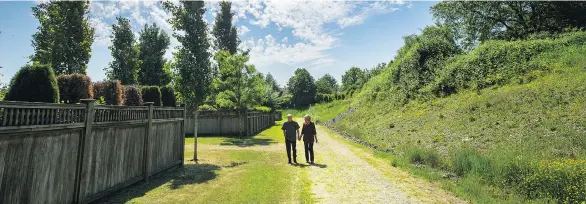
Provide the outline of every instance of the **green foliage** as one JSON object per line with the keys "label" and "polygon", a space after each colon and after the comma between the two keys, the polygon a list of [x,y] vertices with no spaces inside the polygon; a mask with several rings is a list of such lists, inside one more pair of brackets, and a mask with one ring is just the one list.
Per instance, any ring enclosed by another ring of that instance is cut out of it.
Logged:
{"label": "green foliage", "polygon": [[412,148],[407,148],[407,149],[406,153],[407,157],[412,164],[422,164],[427,165],[431,167],[439,167],[441,164],[440,157],[438,153],[432,150],[420,148],[418,147],[410,147]]}
{"label": "green foliage", "polygon": [[170,38],[165,32],[154,23],[151,25],[146,24],[139,34],[140,35],[139,40],[140,40],[139,47],[140,47],[139,58],[141,62],[140,70],[138,73],[138,80],[141,85],[145,85],[166,86],[163,82],[166,73],[164,70],[165,62],[164,55],[170,44]]}
{"label": "green foliage", "polygon": [[124,101],[123,92],[123,87],[120,81],[118,80],[104,80],[106,81],[97,82],[93,84],[94,92],[94,97],[96,100],[100,100],[100,99],[104,101],[106,105],[122,105]]}
{"label": "green foliage", "polygon": [[199,111],[214,111],[218,110],[214,107],[207,104],[203,104],[205,105],[202,105],[198,107]]}
{"label": "green foliage", "polygon": [[523,179],[523,182],[520,187],[521,191],[530,198],[555,198],[561,203],[579,203],[586,200],[586,160],[580,159],[564,159],[551,161],[547,160],[541,161],[534,173]]}
{"label": "green foliage", "polygon": [[540,32],[560,32],[567,28],[571,27],[586,28],[586,2],[560,2],[538,1],[488,1],[484,2],[476,1],[446,1],[436,4],[431,8],[434,18],[438,23],[446,25],[458,33],[462,41],[463,46],[469,48],[473,47],[479,42],[497,39],[509,40],[518,39],[526,39],[530,34]]}
{"label": "green foliage", "polygon": [[4,100],[9,101],[45,102],[50,103],[59,103],[59,88],[53,69],[48,65],[41,65],[35,64],[33,65],[25,65],[18,71],[12,79],[7,93],[6,94]]}
{"label": "green foliage", "polygon": [[215,48],[219,51],[224,50],[228,51],[231,55],[235,55],[238,50],[238,47],[240,43],[237,32],[237,28],[232,25],[232,20],[234,13],[231,12],[231,2],[227,1],[219,1],[220,10],[215,17],[215,23],[211,34],[215,37]]}
{"label": "green foliage", "polygon": [[175,107],[177,104],[177,102],[174,89],[172,87],[168,86],[165,86],[160,88],[162,101],[163,106]]}
{"label": "green foliage", "polygon": [[223,50],[216,54],[215,59],[218,64],[219,72],[219,76],[213,79],[213,88],[216,94],[215,99],[215,103],[218,108],[227,109],[242,109],[254,107],[263,103],[262,98],[267,88],[264,79],[256,70],[253,65],[247,65],[248,57],[240,54],[232,55],[228,52]]}
{"label": "green foliage", "polygon": [[465,148],[464,149],[458,150],[455,155],[453,159],[452,168],[453,172],[460,176],[464,175],[468,173],[476,174],[481,175],[490,173],[491,169],[491,165],[490,161],[487,157],[482,155],[477,151],[473,149]]}
{"label": "green foliage", "polygon": [[129,106],[139,106],[143,104],[142,94],[141,90],[138,86],[134,85],[128,85],[123,87],[124,89],[124,105]]}
{"label": "green foliage", "polygon": [[475,89],[482,89],[490,86],[497,85],[501,86],[512,82],[523,83],[527,83],[548,71],[548,65],[538,65],[530,61],[543,52],[548,52],[563,49],[568,46],[577,45],[584,45],[586,42],[586,33],[582,32],[570,32],[558,36],[552,39],[542,39],[522,41],[490,41],[482,44],[478,47],[467,54],[456,57],[450,61],[435,82],[431,84],[422,91],[426,92],[429,91],[438,96],[445,96],[461,90],[470,88]]}
{"label": "green foliage", "polygon": [[252,110],[260,112],[271,112],[272,109],[269,107],[262,106],[259,106],[252,108]]}
{"label": "green foliage", "polygon": [[[181,93],[183,103],[192,108],[199,107],[207,97],[211,83],[212,71],[210,61],[209,43],[207,33],[207,25],[203,18],[205,11],[205,3],[200,1],[183,1],[177,6],[170,2],[165,1],[162,6],[171,13],[173,17],[169,21],[172,25],[175,31],[174,35],[182,45],[175,55],[175,67],[177,75],[176,82],[177,91]],[[179,30],[183,34],[178,34]]]}
{"label": "green foliage", "polygon": [[364,79],[364,74],[362,70],[357,67],[353,67],[348,70],[342,75],[342,86],[343,90],[348,92],[351,91],[355,91],[360,89],[365,82]]}
{"label": "green foliage", "polygon": [[89,1],[48,1],[50,2],[41,3],[32,8],[33,14],[39,21],[38,31],[33,35],[32,45],[35,53],[31,58],[33,62],[41,64],[47,64],[51,66],[57,75],[78,73],[82,74],[86,74],[87,64],[91,56],[91,49],[94,39],[94,30],[88,22]]}
{"label": "green foliage", "polygon": [[306,106],[315,102],[316,89],[315,80],[306,69],[302,68],[296,70],[294,75],[289,79],[288,86],[289,91],[292,95],[292,104],[296,106]]}
{"label": "green foliage", "polygon": [[141,89],[141,91],[143,102],[154,102],[154,106],[161,106],[162,104],[161,89],[157,86],[142,86]]}
{"label": "green foliage", "polygon": [[138,83],[138,72],[141,66],[141,62],[139,59],[139,48],[136,42],[134,34],[129,20],[121,17],[117,17],[117,24],[112,25],[113,32],[111,36],[112,45],[109,48],[112,54],[113,60],[105,70],[108,78],[112,80],[120,80],[123,85],[136,84]]}
{"label": "green foliage", "polygon": [[93,85],[91,81],[90,77],[80,74],[72,74],[68,75],[61,75],[57,77],[58,85],[59,86],[60,102],[63,103],[75,104],[80,102],[81,99],[89,99],[93,98]]}
{"label": "green foliage", "polygon": [[318,95],[321,94],[332,94],[336,92],[337,92],[338,88],[337,82],[335,78],[332,76],[328,74],[326,74],[316,81],[316,90]]}

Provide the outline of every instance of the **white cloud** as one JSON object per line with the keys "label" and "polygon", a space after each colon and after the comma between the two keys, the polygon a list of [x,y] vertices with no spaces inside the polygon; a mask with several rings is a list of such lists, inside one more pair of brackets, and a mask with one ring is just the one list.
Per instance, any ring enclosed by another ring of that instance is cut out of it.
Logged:
{"label": "white cloud", "polygon": [[110,36],[112,32],[112,28],[111,25],[106,24],[103,19],[97,18],[90,18],[88,23],[94,27],[94,32],[95,42],[99,45],[109,46],[111,43]]}
{"label": "white cloud", "polygon": [[[368,17],[397,10],[396,5],[404,3],[400,1],[380,1],[373,2],[359,1],[355,2],[349,1],[253,1],[247,2],[237,1],[232,3],[239,19],[248,19],[250,24],[255,25],[263,29],[273,26],[279,31],[285,28],[289,28],[296,41],[293,45],[286,36],[277,42],[270,33],[263,38],[252,38],[245,41],[242,46],[251,49],[251,62],[260,67],[269,66],[274,63],[280,63],[292,66],[316,66],[330,64],[335,61],[326,53],[339,44],[338,30],[349,26],[363,23]],[[331,25],[337,25],[339,28],[332,28]]]}
{"label": "white cloud", "polygon": [[250,30],[249,28],[243,25],[241,25],[238,29],[238,35],[241,36],[246,35],[246,32],[247,34]]}

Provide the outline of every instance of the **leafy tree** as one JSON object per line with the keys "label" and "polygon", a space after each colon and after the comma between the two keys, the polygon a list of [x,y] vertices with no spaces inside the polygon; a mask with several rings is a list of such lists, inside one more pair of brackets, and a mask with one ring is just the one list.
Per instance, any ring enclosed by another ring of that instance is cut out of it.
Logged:
{"label": "leafy tree", "polygon": [[332,76],[328,74],[326,74],[317,80],[315,84],[316,84],[317,92],[319,94],[332,94],[336,92],[338,88],[337,82],[336,79]]}
{"label": "leafy tree", "polygon": [[195,123],[194,128],[194,161],[197,161],[197,148],[198,108],[206,98],[211,80],[211,70],[210,57],[211,55],[209,51],[210,45],[207,34],[207,25],[203,17],[205,10],[205,3],[202,1],[181,1],[179,5],[175,5],[167,0],[163,5],[165,9],[171,12],[173,16],[168,22],[172,24],[175,31],[174,35],[181,44],[181,46],[176,54],[175,68],[177,73],[176,83],[177,89],[181,94],[181,98],[184,104],[193,110]]}
{"label": "leafy tree", "polygon": [[166,76],[164,68],[166,61],[164,55],[170,44],[170,38],[163,30],[153,23],[151,26],[145,25],[144,29],[139,33],[140,37],[140,49],[139,58],[142,62],[138,75],[139,83],[142,85],[151,85],[162,86],[167,85],[163,83]]}
{"label": "leafy tree", "polygon": [[88,24],[88,17],[89,1],[49,1],[51,2],[42,3],[32,8],[33,14],[39,21],[38,31],[33,36],[32,45],[35,53],[31,56],[31,60],[40,64],[47,64],[51,66],[57,75],[61,74],[86,73],[87,65],[91,56],[91,46],[94,40],[94,29]]}
{"label": "leafy tree", "polygon": [[113,32],[111,36],[112,42],[113,43],[109,48],[111,51],[112,56],[114,60],[110,64],[109,68],[106,68],[106,72],[109,79],[114,80],[120,80],[123,85],[137,84],[138,80],[138,72],[140,68],[139,51],[129,20],[121,17],[117,17],[117,24],[112,25]]}
{"label": "leafy tree", "polygon": [[266,83],[270,86],[273,91],[281,91],[279,90],[279,86],[278,84],[272,75],[273,74],[268,73],[265,78]]}
{"label": "leafy tree", "polygon": [[250,108],[260,104],[264,89],[264,83],[262,75],[258,73],[253,65],[247,65],[248,57],[243,55],[231,55],[228,51],[222,50],[216,54],[215,60],[218,64],[219,70],[219,77],[213,80],[213,86],[218,94],[215,100],[219,107],[219,108],[240,109]]}
{"label": "leafy tree", "polygon": [[234,13],[231,12],[231,2],[227,1],[222,1],[218,3],[220,7],[220,12],[216,15],[215,22],[212,32],[213,36],[215,37],[215,41],[214,45],[217,50],[227,50],[230,54],[234,55],[238,51],[238,47],[240,43],[237,33],[236,27],[232,25],[232,21]]}
{"label": "leafy tree", "polygon": [[316,87],[314,78],[310,74],[305,68],[300,68],[295,71],[294,77],[293,75],[289,80],[288,85],[289,92],[292,94],[292,103],[296,106],[305,106],[310,104],[315,101],[316,91]]}
{"label": "leafy tree", "polygon": [[434,5],[431,9],[434,17],[438,23],[444,24],[452,28],[459,36],[462,40],[462,45],[467,48],[474,47],[477,43],[492,39],[502,39],[506,40],[519,39],[523,39],[533,33],[542,32],[560,32],[569,27],[586,28],[586,2],[582,2],[578,1],[574,2],[567,1],[561,2],[543,1],[445,1]]}
{"label": "leafy tree", "polygon": [[47,65],[34,64],[32,65],[25,65],[15,74],[11,81],[9,89],[5,96],[4,100],[11,101],[45,102],[50,103],[59,103],[59,87],[54,72],[51,67]]}
{"label": "leafy tree", "polygon": [[361,88],[364,83],[364,71],[357,67],[352,67],[342,75],[342,86],[344,91],[355,91]]}

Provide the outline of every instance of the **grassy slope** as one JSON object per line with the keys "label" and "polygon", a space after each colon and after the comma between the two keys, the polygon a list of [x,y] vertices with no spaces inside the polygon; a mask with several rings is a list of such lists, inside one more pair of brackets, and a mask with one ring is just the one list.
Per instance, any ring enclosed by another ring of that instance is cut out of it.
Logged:
{"label": "grassy slope", "polygon": [[283,116],[284,118],[288,114],[292,114],[295,118],[300,118],[307,114],[311,115],[313,121],[324,122],[330,120],[334,118],[345,111],[350,107],[350,101],[346,100],[342,100],[338,101],[335,101],[327,103],[317,104],[312,105],[309,109],[290,109],[282,110]]}
{"label": "grassy slope", "polygon": [[[512,84],[484,89],[480,91],[464,91],[448,97],[422,102],[413,101],[399,109],[391,109],[387,101],[361,102],[360,107],[337,124],[336,127],[364,140],[382,147],[395,147],[400,154],[390,155],[379,155],[397,160],[395,164],[410,169],[415,174],[442,182],[445,187],[470,200],[481,203],[494,202],[516,202],[520,197],[506,189],[496,188],[486,181],[503,175],[498,169],[512,160],[521,160],[536,163],[564,158],[586,159],[586,138],[584,134],[586,123],[586,60],[586,46],[574,46],[566,49],[544,53],[532,61],[547,65],[550,71],[527,84]],[[443,170],[454,168],[454,156],[457,152],[470,148],[478,150],[491,160],[492,175],[476,176],[472,174],[465,175],[459,183],[448,179],[442,179]],[[425,167],[419,168],[408,164],[408,158],[402,157],[403,153],[409,154],[414,148],[440,153],[440,167],[434,169]]]}

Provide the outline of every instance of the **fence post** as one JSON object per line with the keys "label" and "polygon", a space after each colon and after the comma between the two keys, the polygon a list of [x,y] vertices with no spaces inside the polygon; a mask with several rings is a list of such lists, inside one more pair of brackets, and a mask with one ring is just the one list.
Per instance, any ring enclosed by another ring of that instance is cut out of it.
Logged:
{"label": "fence post", "polygon": [[186,129],[187,117],[187,108],[184,107],[183,110],[183,119],[184,119],[182,123],[182,127],[181,144],[181,149],[180,153],[181,161],[181,165],[183,168],[184,164],[185,144]]}
{"label": "fence post", "polygon": [[92,127],[93,122],[94,118],[94,99],[82,99],[81,102],[86,104],[85,115],[85,121],[84,132],[80,136],[78,147],[78,151],[76,164],[76,168],[74,188],[74,194],[73,203],[81,203],[82,201],[80,189],[81,189],[81,178],[85,148],[86,138],[91,137]]}
{"label": "fence post", "polygon": [[150,154],[148,153],[150,153],[149,149],[150,143],[149,141],[152,133],[152,129],[153,111],[153,106],[154,102],[145,102],[144,105],[148,105],[148,120],[144,142],[143,161],[143,166],[144,182],[148,182],[149,173],[150,157],[149,159]]}

